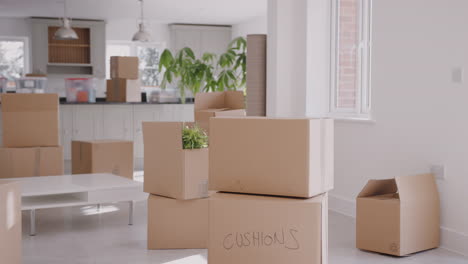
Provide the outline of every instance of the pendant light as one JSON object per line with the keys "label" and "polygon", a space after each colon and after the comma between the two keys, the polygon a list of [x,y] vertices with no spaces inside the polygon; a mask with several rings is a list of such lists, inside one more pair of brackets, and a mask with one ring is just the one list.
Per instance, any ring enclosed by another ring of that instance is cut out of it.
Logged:
{"label": "pendant light", "polygon": [[59,40],[74,40],[78,39],[78,35],[77,34],[71,27],[71,21],[67,16],[67,12],[66,14],[67,8],[67,0],[64,0],[64,16],[61,20],[59,19],[62,25],[55,33],[54,35],[54,39]]}
{"label": "pendant light", "polygon": [[151,40],[151,36],[147,30],[144,24],[144,19],[143,4],[143,0],[138,0],[140,3],[141,9],[141,13],[140,22],[138,26],[138,30],[133,36],[132,41],[144,42],[148,42]]}

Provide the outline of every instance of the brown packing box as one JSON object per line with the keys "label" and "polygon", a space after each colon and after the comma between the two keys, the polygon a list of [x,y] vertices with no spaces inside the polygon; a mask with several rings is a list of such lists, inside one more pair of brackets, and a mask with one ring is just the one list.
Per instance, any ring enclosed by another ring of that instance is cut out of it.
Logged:
{"label": "brown packing box", "polygon": [[2,94],[3,132],[3,147],[20,147],[59,146],[59,109],[58,104],[59,100],[57,94]]}
{"label": "brown packing box", "polygon": [[326,264],[328,257],[328,202],[327,193],[310,199],[282,198],[269,196],[247,195],[223,193],[218,193],[210,196],[209,215],[209,230],[208,263],[239,264],[257,264],[261,263],[278,264],[290,263],[299,264]]}
{"label": "brown packing box", "polygon": [[421,251],[438,247],[440,243],[440,233],[439,197],[435,180],[433,175],[427,174],[425,175],[409,176],[386,180],[370,180],[361,192],[357,198],[356,247],[360,249],[398,256],[402,256]]}
{"label": "brown packing box", "polygon": [[308,198],[328,191],[333,188],[334,154],[334,123],[332,119],[290,119],[255,117],[246,117],[242,118],[212,118],[210,122],[210,155],[209,186],[210,190],[244,193],[287,196]]}
{"label": "brown packing box", "polygon": [[133,179],[134,160],[133,155],[133,141],[117,140],[96,140],[92,141],[72,141],[72,173],[75,174],[100,173],[111,173],[131,179]]}
{"label": "brown packing box", "polygon": [[16,182],[2,180],[0,183],[0,254],[0,262],[7,264],[21,264],[22,244],[21,206],[20,183]]}
{"label": "brown packing box", "polygon": [[43,176],[64,175],[63,147],[37,147],[35,148],[0,148],[0,178],[13,178],[24,177]]}
{"label": "brown packing box", "polygon": [[245,98],[243,92],[239,91],[226,91],[224,92],[198,93],[195,95],[194,112],[195,116],[194,117],[195,122],[203,129],[209,134],[209,121],[211,117],[228,116],[246,116],[245,105]]}
{"label": "brown packing box", "polygon": [[207,248],[208,230],[208,198],[188,200],[180,200],[153,195],[149,195],[148,202],[148,249],[190,249]]}
{"label": "brown packing box", "polygon": [[[208,148],[200,149],[183,149],[182,142],[182,129],[185,124],[181,122],[143,122],[144,152],[144,172],[145,176],[144,187],[145,192],[158,195],[184,200],[208,197]],[[191,123],[184,123],[187,125],[191,125]]]}
{"label": "brown packing box", "polygon": [[130,79],[114,78],[116,79],[107,80],[106,101],[111,102],[141,102],[141,97],[140,82],[138,79],[132,80],[134,79]]}
{"label": "brown packing box", "polygon": [[111,78],[139,79],[138,57],[113,56],[110,59],[111,74]]}

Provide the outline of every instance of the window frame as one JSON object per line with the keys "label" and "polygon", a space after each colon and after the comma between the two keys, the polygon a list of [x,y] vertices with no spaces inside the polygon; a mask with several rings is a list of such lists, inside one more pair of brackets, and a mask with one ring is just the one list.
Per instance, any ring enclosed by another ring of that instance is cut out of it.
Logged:
{"label": "window frame", "polygon": [[0,35],[0,42],[3,41],[19,41],[23,42],[24,48],[23,46],[24,52],[23,56],[24,64],[24,71],[22,77],[26,76],[24,75],[30,72],[30,63],[31,59],[30,55],[29,38],[25,36],[8,36]]}
{"label": "window frame", "polygon": [[[164,42],[135,42],[131,41],[115,40],[110,40],[106,41],[106,53],[107,51],[107,46],[110,45],[120,45],[127,46],[130,48],[130,52],[129,56],[138,56],[138,47],[155,47],[161,50],[161,54],[166,48],[166,43]],[[154,88],[158,86],[143,86],[142,84],[141,88]],[[106,78],[107,76],[107,72],[109,72],[111,68],[106,68]],[[106,55],[106,60],[107,58],[107,53]],[[107,67],[107,62],[106,65]]]}
{"label": "window frame", "polygon": [[371,80],[371,75],[372,67],[371,63],[372,37],[372,0],[360,0],[360,16],[358,19],[360,32],[359,37],[360,41],[357,53],[358,60],[357,68],[359,72],[357,75],[358,80],[356,94],[356,103],[354,108],[341,108],[337,106],[338,102],[338,96],[339,60],[339,44],[340,40],[339,33],[339,13],[341,0],[333,0],[331,3],[331,41],[330,46],[331,54],[330,80],[330,84],[328,106],[328,116],[341,119],[349,119],[372,120],[372,102],[371,97],[372,93]]}

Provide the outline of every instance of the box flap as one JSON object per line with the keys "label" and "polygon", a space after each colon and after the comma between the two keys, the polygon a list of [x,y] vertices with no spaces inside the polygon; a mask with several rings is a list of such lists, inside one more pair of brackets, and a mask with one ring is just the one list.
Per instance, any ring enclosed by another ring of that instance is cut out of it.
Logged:
{"label": "box flap", "polygon": [[58,111],[58,104],[59,100],[57,94],[2,94],[2,111],[7,112],[27,112],[32,111],[36,112],[41,111]]}
{"label": "box flap", "polygon": [[194,106],[195,111],[199,110],[208,109],[216,109],[225,108],[224,102],[224,98],[225,96],[224,92],[212,92],[208,93],[198,93],[195,95],[195,99]]}
{"label": "box flap", "polygon": [[154,135],[150,138],[157,144],[155,145],[160,147],[178,149],[182,150],[182,129],[185,123],[181,122],[143,122],[144,137],[150,135],[145,135],[145,130],[146,132],[153,131],[157,131],[158,135]]}
{"label": "box flap", "polygon": [[368,197],[378,195],[395,193],[398,191],[395,179],[387,179],[385,180],[369,180],[368,182],[358,195],[358,198],[363,197]]}
{"label": "box flap", "polygon": [[431,174],[420,174],[422,175],[396,177],[395,179],[398,190],[399,195],[402,203],[406,202],[417,201],[424,201],[439,200],[439,197],[436,182],[434,176]]}
{"label": "box flap", "polygon": [[244,109],[245,107],[245,100],[244,93],[241,91],[226,91],[225,93],[224,104],[226,108],[233,109]]}

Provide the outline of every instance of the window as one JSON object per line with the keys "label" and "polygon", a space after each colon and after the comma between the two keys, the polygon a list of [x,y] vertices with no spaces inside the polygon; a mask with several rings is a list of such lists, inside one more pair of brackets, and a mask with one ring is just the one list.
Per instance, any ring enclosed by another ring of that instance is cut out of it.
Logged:
{"label": "window", "polygon": [[334,0],[332,11],[332,65],[330,101],[330,112],[332,116],[347,118],[370,118],[371,101],[370,78],[371,36],[371,0]]}
{"label": "window", "polygon": [[159,87],[162,76],[159,72],[158,68],[160,55],[164,49],[164,45],[160,43],[146,43],[124,42],[108,42],[106,49],[106,75],[109,80],[110,78],[110,56],[137,56],[139,59],[139,63],[140,79],[142,87]]}
{"label": "window", "polygon": [[23,76],[28,70],[28,45],[27,38],[15,37],[0,37],[0,77],[4,77],[8,79],[7,88],[15,88],[15,79]]}

